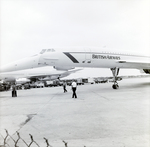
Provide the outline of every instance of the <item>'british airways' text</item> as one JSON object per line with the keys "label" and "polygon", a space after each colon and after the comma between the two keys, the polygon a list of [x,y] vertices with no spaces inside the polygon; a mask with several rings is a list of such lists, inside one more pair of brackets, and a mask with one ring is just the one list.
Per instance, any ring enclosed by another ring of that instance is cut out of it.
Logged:
{"label": "'british airways' text", "polygon": [[104,55],[99,55],[93,54],[92,57],[92,59],[106,59],[119,60],[121,59],[120,56],[116,56]]}

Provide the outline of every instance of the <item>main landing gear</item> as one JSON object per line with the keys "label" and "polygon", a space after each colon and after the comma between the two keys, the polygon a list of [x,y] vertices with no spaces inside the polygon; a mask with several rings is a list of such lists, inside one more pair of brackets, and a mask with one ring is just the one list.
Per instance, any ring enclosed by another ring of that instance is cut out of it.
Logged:
{"label": "main landing gear", "polygon": [[118,83],[117,82],[117,77],[119,73],[119,68],[115,67],[116,68],[111,68],[111,69],[113,76],[113,80],[114,84],[112,86],[113,89],[118,89],[119,87]]}

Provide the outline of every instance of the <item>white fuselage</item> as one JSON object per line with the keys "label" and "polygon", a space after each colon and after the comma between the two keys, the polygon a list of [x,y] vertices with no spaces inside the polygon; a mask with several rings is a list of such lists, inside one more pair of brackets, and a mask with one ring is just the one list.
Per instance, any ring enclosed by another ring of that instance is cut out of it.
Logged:
{"label": "white fuselage", "polygon": [[36,68],[44,66],[53,66],[57,69],[63,69],[67,70],[71,69],[75,67],[85,67],[106,68],[116,68],[114,67],[121,68],[127,68],[146,69],[150,69],[150,56],[131,54],[123,53],[119,53],[103,51],[100,49],[72,49],[72,51],[64,49],[59,50],[61,51],[56,51],[53,49],[44,49],[40,54],[27,58],[9,64],[5,66],[0,69],[1,72],[6,72],[15,71],[19,70]]}
{"label": "white fuselage", "polygon": [[[98,51],[93,51],[91,50],[87,52],[85,51],[75,51],[69,52],[65,51],[61,52],[47,52],[43,54],[42,54],[39,61],[40,65],[49,65],[57,67],[63,67],[67,66],[68,68],[75,67],[86,67],[105,68],[112,68],[116,67],[121,68],[135,68],[140,69],[149,68],[149,66],[142,64],[143,62],[149,63],[150,61],[150,57],[141,55],[134,55],[119,53],[102,52]],[[140,62],[142,63],[141,64],[130,64],[122,63],[124,64],[120,63],[125,61],[130,61],[128,62],[134,61],[134,63],[138,63]]]}

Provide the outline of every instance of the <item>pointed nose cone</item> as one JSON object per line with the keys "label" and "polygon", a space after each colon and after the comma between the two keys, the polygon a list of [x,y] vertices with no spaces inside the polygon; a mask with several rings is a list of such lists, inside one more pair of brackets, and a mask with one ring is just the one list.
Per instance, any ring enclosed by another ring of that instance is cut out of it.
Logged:
{"label": "pointed nose cone", "polygon": [[0,72],[8,72],[15,71],[19,70],[28,69],[39,67],[40,67],[39,62],[40,55],[37,55],[33,56],[19,60],[6,65],[0,68]]}

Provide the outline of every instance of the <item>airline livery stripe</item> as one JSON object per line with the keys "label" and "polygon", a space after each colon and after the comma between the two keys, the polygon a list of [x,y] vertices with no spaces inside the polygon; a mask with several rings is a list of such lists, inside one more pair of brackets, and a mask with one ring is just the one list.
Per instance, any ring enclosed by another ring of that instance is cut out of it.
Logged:
{"label": "airline livery stripe", "polygon": [[62,52],[75,63],[79,63],[71,54],[67,52]]}

